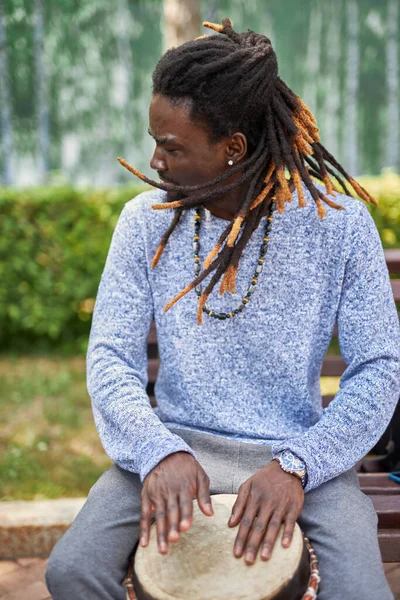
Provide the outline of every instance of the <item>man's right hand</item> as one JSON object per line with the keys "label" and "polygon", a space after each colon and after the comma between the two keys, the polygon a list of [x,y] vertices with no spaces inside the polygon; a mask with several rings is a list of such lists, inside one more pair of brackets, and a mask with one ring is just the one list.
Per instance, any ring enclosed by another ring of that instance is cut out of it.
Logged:
{"label": "man's right hand", "polygon": [[180,451],[169,455],[150,471],[144,480],[141,496],[140,541],[141,547],[149,544],[151,520],[153,509],[155,512],[158,550],[162,554],[166,554],[168,550],[168,542],[177,542],[179,538],[179,532],[188,530],[192,526],[193,510],[193,499],[197,498],[198,506],[206,516],[212,516],[213,512],[209,488],[210,482],[209,478],[200,464],[189,452]]}

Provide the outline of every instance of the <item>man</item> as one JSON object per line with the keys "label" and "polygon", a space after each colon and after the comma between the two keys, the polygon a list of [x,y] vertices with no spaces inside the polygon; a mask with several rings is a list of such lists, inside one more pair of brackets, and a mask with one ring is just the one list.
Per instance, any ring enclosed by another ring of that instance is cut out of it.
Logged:
{"label": "man", "polygon": [[[98,431],[105,449],[115,463],[92,488],[85,506],[50,556],[46,579],[53,598],[124,599],[123,580],[135,542],[147,546],[154,511],[159,552],[164,554],[191,525],[194,498],[205,515],[213,515],[210,493],[239,493],[228,526],[238,528],[233,554],[251,567],[258,552],[261,560],[269,560],[281,523],[284,527],[282,545],[289,545],[296,519],[311,541],[319,558],[321,581],[318,599],[332,600],[345,596],[354,600],[389,600],[392,596],[384,577],[377,539],[377,517],[369,498],[360,491],[354,465],[378,440],[392,416],[400,388],[400,337],[399,324],[379,234],[364,203],[349,197],[348,183],[365,201],[373,201],[321,144],[313,115],[277,75],[276,56],[267,37],[251,32],[236,34],[228,18],[221,26],[208,24],[221,34],[199,39],[166,52],[154,70],[149,132],[157,143],[151,162],[163,183],[152,182],[163,191],[148,191],[126,204],[117,223],[97,295],[87,359],[87,381]],[[319,383],[320,369],[337,320],[341,352],[348,366],[341,379],[340,389],[327,409],[322,411]],[[157,408],[152,410],[147,395],[147,337],[151,320],[155,319],[161,364],[156,385]],[[335,175],[347,195],[338,194],[329,175]],[[219,295],[211,293],[220,279]]]}

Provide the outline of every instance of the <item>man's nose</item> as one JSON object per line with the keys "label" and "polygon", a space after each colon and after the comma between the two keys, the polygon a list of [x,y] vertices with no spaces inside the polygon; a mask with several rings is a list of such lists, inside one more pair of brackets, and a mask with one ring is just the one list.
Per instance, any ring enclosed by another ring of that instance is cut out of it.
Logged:
{"label": "man's nose", "polygon": [[156,148],[153,154],[152,158],[150,162],[150,167],[155,170],[159,171],[163,171],[167,170],[167,167],[165,162],[160,156],[159,150]]}

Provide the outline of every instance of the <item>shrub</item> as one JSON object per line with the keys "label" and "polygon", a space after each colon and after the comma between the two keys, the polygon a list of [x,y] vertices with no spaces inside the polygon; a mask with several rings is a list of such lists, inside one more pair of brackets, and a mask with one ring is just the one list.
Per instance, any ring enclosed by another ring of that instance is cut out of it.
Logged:
{"label": "shrub", "polygon": [[0,347],[2,351],[33,354],[50,351],[55,348],[66,354],[85,352],[95,297],[114,227],[124,204],[131,198],[142,191],[143,186],[112,190],[85,191],[69,188],[48,188],[21,190],[7,188],[0,190],[0,307]]}
{"label": "shrub", "polygon": [[389,170],[385,170],[383,174],[379,177],[365,177],[359,179],[363,186],[375,197],[380,205],[376,207],[372,205],[370,210],[379,231],[384,248],[395,248],[400,246],[400,176]]}

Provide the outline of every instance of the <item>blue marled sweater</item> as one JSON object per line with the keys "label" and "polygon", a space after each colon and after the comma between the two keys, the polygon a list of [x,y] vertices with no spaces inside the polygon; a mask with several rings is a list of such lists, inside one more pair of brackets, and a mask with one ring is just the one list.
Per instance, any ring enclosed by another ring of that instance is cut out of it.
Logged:
{"label": "blue marled sweater", "polygon": [[[307,207],[299,208],[296,191],[281,216],[275,210],[264,267],[252,298],[242,313],[225,321],[213,319],[204,314],[202,326],[196,325],[197,299],[194,289],[164,314],[164,305],[191,281],[194,275],[193,242],[194,209],[184,212],[155,270],[150,265],[161,236],[172,219],[171,210],[153,211],[152,203],[165,201],[165,194],[156,189],[140,195],[125,204],[115,229],[96,299],[87,357],[87,384],[98,432],[106,452],[120,467],[140,474],[141,481],[166,455],[183,450],[195,455],[182,438],[169,431],[168,427],[185,428],[273,446],[273,453],[288,447],[306,462],[308,473],[307,492],[350,468],[375,444],[387,426],[400,393],[400,334],[399,323],[380,238],[372,218],[362,202],[342,195],[335,198],[346,210],[327,209],[327,216],[321,221],[306,190]],[[259,253],[266,216],[246,246],[240,261],[235,294],[218,295],[218,284],[207,302],[216,311],[229,311],[239,304],[250,282]],[[319,380],[321,367],[337,319],[341,352],[348,366],[342,377],[339,390],[327,409],[322,410]],[[152,409],[145,390],[147,382],[147,336],[152,319],[155,318],[161,364],[155,389],[158,408]],[[227,223],[204,209],[200,233],[202,262],[214,245]]]}

